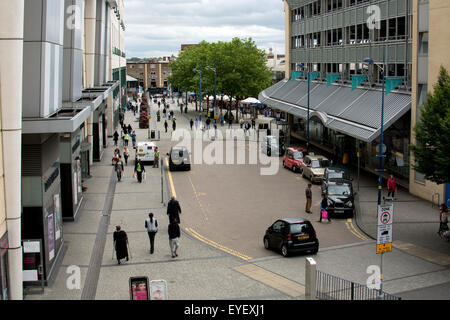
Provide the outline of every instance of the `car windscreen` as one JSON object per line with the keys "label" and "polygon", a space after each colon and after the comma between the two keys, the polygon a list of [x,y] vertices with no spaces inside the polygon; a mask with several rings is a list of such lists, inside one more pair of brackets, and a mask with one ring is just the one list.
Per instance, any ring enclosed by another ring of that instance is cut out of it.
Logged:
{"label": "car windscreen", "polygon": [[349,195],[351,194],[351,190],[350,186],[346,185],[329,185],[328,188],[328,195]]}
{"label": "car windscreen", "polygon": [[294,152],[293,154],[293,158],[296,159],[302,159],[303,157],[303,153],[299,151],[298,152]]}
{"label": "car windscreen", "polygon": [[299,233],[309,233],[311,230],[310,226],[308,224],[304,223],[296,223],[290,225],[290,233],[294,233],[292,234]]}
{"label": "car windscreen", "polygon": [[345,178],[346,176],[344,172],[342,171],[331,171],[328,173],[328,177],[329,179],[334,178]]}

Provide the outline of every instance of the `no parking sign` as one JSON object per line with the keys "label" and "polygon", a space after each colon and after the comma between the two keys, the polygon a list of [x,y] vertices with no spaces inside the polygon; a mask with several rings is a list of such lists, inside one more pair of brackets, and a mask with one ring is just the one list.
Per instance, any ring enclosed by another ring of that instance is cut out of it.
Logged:
{"label": "no parking sign", "polygon": [[393,211],[393,204],[378,205],[378,213],[377,226],[378,224],[377,233],[377,254],[382,253],[388,252],[392,251],[392,233]]}

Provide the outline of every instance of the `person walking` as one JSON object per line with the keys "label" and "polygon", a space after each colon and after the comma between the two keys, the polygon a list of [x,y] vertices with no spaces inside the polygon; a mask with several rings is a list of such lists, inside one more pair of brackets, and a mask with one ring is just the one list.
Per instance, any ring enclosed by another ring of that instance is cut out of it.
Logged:
{"label": "person walking", "polygon": [[132,132],[132,128],[131,124],[128,124],[127,129],[128,134],[130,134]]}
{"label": "person walking", "polygon": [[170,219],[170,223],[168,227],[169,240],[169,244],[171,251],[172,258],[178,257],[177,251],[179,247],[179,239],[181,234],[179,225],[176,220],[176,218]]}
{"label": "person walking", "polygon": [[116,230],[113,234],[113,240],[114,246],[116,253],[116,257],[119,265],[121,263],[120,260],[126,258],[126,261],[129,261],[128,250],[128,239],[127,235],[125,231],[121,229],[121,226],[116,226]]}
{"label": "person walking", "polygon": [[322,199],[320,203],[320,220],[317,222],[322,222],[322,218],[327,219],[330,223],[331,221],[328,211],[328,200],[325,193],[322,193],[321,198],[322,196]]}
{"label": "person walking", "polygon": [[117,131],[115,131],[113,135],[114,146],[117,146],[118,145],[118,141],[119,135]]}
{"label": "person walking", "polygon": [[311,214],[311,210],[310,212],[312,201],[312,192],[311,188],[312,184],[310,183],[308,183],[308,185],[305,191],[306,199],[306,203],[305,212]]}
{"label": "person walking", "polygon": [[174,132],[176,129],[176,120],[174,117],[172,121],[172,126]]}
{"label": "person walking", "polygon": [[391,173],[390,177],[387,182],[388,193],[388,197],[392,196],[393,199],[395,199],[394,196],[395,198],[396,185],[396,181],[393,175]]}
{"label": "person walking", "polygon": [[193,119],[190,119],[190,129],[192,132],[194,123]]}
{"label": "person walking", "polygon": [[128,132],[128,130],[124,135],[124,146],[128,146],[130,138],[130,136]]}
{"label": "person walking", "polygon": [[134,129],[130,135],[130,136],[132,140],[132,144],[134,149],[136,146],[136,133]]}
{"label": "person walking", "polygon": [[168,123],[166,119],[164,123],[165,130],[166,134],[168,131]]}
{"label": "person walking", "polygon": [[150,242],[150,254],[153,254],[154,252],[154,244],[155,236],[158,230],[158,225],[157,221],[154,217],[154,215],[153,213],[149,213],[149,219],[148,217],[145,221],[145,227],[147,230]]}
{"label": "person walking", "polygon": [[145,173],[145,168],[140,159],[138,159],[137,161],[136,159],[134,171],[136,173],[137,177],[139,183],[142,183],[142,176],[144,171]]}
{"label": "person walking", "polygon": [[181,208],[179,203],[176,199],[175,196],[172,196],[170,201],[168,202],[167,209],[167,214],[169,217],[169,221],[170,221],[174,218],[175,218],[177,223],[180,223],[180,219],[179,215],[181,214]]}
{"label": "person walking", "polygon": [[125,146],[123,151],[123,155],[125,160],[125,165],[127,165],[127,161],[129,157],[129,150],[127,146]]}
{"label": "person walking", "polygon": [[155,168],[159,168],[159,165],[160,155],[158,147],[155,147],[154,157],[154,161],[153,166]]}
{"label": "person walking", "polygon": [[162,113],[163,111],[163,118],[166,118],[166,112],[167,112],[165,107],[164,106]]}
{"label": "person walking", "polygon": [[123,162],[121,157],[119,154],[119,158],[118,160],[115,164],[115,170],[117,175],[118,181],[119,182],[121,181],[122,175],[122,174],[124,170]]}
{"label": "person walking", "polygon": [[228,129],[231,129],[232,127],[233,119],[232,121],[231,115],[228,119]]}

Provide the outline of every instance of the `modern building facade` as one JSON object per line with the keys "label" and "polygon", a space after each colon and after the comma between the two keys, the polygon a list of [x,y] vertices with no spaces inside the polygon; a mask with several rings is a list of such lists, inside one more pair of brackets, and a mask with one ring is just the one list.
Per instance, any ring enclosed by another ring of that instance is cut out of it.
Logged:
{"label": "modern building facade", "polygon": [[[420,108],[427,97],[427,93],[433,90],[433,86],[436,82],[439,74],[439,70],[441,65],[450,71],[450,60],[448,59],[450,50],[450,22],[448,18],[450,15],[450,2],[445,0],[419,0],[413,2],[413,14],[412,31],[413,35],[412,56],[413,65],[412,76],[411,129],[415,126],[420,116]],[[411,193],[430,201],[434,198],[435,201],[439,200],[448,203],[450,196],[450,185],[438,185],[424,179],[424,175],[411,169],[409,189]],[[411,130],[411,142],[415,144],[415,138],[413,130]]]}
{"label": "modern building facade", "polygon": [[[380,165],[377,153],[381,132],[382,72],[380,67],[384,65],[386,76],[402,78],[401,85],[385,97],[384,124],[384,143],[387,148],[384,166],[386,175],[393,173],[401,184],[407,187],[409,182],[409,155],[410,129],[412,45],[411,31],[412,11],[412,0],[285,0],[286,62],[286,79],[260,93],[259,100],[275,109],[279,110],[288,124],[289,137],[298,141],[309,141],[310,145],[346,164],[360,165],[365,170],[376,173]],[[358,76],[365,76],[365,81],[354,86],[352,81]],[[309,72],[317,77],[308,82],[306,76]],[[375,62],[371,64],[363,63],[366,58],[370,58]],[[293,78],[293,71],[302,72]],[[334,77],[332,82],[330,76]]]}
{"label": "modern building facade", "polygon": [[23,288],[40,281],[50,283],[56,274],[55,270],[64,245],[63,221],[74,221],[83,201],[82,180],[89,177],[89,166],[101,159],[103,148],[107,146],[107,135],[113,132],[114,122],[118,122],[118,111],[126,104],[126,88],[124,47],[123,0],[19,0],[6,2],[2,7],[0,17],[5,24],[0,37],[2,43],[0,51],[1,76],[0,88],[0,142],[0,225],[0,299],[23,299]]}

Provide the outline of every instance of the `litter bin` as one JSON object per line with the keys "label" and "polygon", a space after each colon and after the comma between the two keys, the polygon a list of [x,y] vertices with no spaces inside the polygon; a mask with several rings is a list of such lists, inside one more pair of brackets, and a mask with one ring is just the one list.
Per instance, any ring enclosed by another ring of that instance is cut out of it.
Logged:
{"label": "litter bin", "polygon": [[151,130],[150,135],[150,139],[155,139],[155,130]]}

